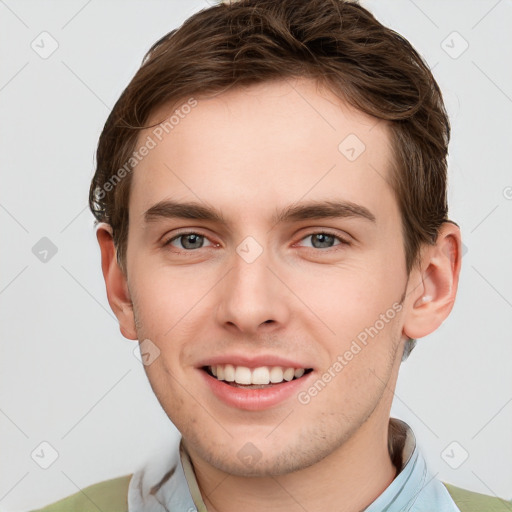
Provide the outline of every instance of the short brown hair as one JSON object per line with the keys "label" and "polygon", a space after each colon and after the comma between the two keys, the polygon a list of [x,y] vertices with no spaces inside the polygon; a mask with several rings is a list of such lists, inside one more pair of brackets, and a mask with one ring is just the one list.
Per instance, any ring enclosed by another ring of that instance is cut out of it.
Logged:
{"label": "short brown hair", "polygon": [[389,122],[394,163],[389,179],[401,212],[407,274],[418,261],[420,244],[434,244],[440,225],[447,220],[446,161],[450,127],[439,87],[427,65],[406,39],[377,21],[371,13],[352,0],[242,0],[231,4],[220,4],[198,12],[155,43],[145,56],[142,65],[115,105],[106,122],[97,149],[97,168],[90,187],[89,204],[96,219],[111,225],[119,263],[125,272],[129,201],[132,165],[126,166],[136,146],[138,135],[159,107],[199,96],[271,80],[299,77],[313,78],[360,111]]}

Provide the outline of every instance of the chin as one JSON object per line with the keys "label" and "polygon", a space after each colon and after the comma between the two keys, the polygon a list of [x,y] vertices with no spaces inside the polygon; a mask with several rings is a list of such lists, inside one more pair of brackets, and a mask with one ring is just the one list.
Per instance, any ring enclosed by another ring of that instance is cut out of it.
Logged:
{"label": "chin", "polygon": [[[228,474],[239,477],[247,477],[256,478],[273,477],[291,473],[298,471],[306,467],[303,462],[291,457],[282,458],[281,456],[269,458],[263,458],[253,463],[249,463],[241,462],[236,456],[229,459],[219,459],[214,457],[212,460],[213,465],[218,469]],[[309,465],[315,464],[312,461]]]}
{"label": "chin", "polygon": [[[231,475],[241,477],[273,477],[288,474],[302,470],[319,462],[335,450],[339,444],[339,439],[321,437],[311,434],[311,436],[305,436],[290,442],[290,439],[280,439],[273,443],[266,442],[264,448],[256,439],[254,443],[249,440],[238,443],[234,442],[227,446],[218,446],[214,448],[193,443],[194,448],[201,458],[217,469]],[[242,448],[234,449],[235,444],[240,444]]]}

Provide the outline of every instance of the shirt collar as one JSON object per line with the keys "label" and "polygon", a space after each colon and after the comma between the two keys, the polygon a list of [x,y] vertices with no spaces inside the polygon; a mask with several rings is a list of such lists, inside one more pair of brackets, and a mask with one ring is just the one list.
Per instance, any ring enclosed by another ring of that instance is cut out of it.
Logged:
{"label": "shirt collar", "polygon": [[[428,472],[424,458],[418,449],[413,431],[405,422],[395,418],[390,418],[388,436],[388,447],[392,461],[398,469],[396,477],[378,498],[363,511],[366,512],[418,512],[434,510],[438,512],[459,512],[445,487]],[[190,458],[180,439],[179,446],[174,446],[171,457],[166,457],[159,462],[154,460],[142,470],[135,473],[131,480],[128,493],[129,512],[168,512],[176,510],[187,512],[208,512],[201,495]]]}

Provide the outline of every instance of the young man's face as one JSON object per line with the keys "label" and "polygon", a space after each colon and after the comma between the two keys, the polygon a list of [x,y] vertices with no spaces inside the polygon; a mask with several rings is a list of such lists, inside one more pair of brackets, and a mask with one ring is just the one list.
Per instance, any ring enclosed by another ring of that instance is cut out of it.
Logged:
{"label": "young man's face", "polygon": [[[339,99],[305,79],[261,84],[200,100],[159,143],[150,129],[140,134],[140,145],[151,135],[158,143],[135,168],[131,186],[129,234],[127,248],[127,280],[139,341],[149,339],[161,353],[146,369],[152,387],[169,418],[179,428],[190,451],[218,469],[241,475],[282,474],[309,466],[358,438],[374,436],[385,439],[391,399],[405,338],[403,327],[410,299],[399,208],[389,182],[391,159],[389,135],[385,124],[350,108]],[[313,370],[294,380],[254,389],[233,386],[210,375],[204,367],[234,365],[239,379],[281,377],[280,370],[248,372],[260,367]],[[165,216],[172,208],[152,208],[165,202],[192,203],[219,213],[225,221]],[[338,217],[301,218],[300,214],[277,221],[275,217],[297,207],[317,203],[324,204],[345,203]],[[160,121],[173,113],[162,110],[152,121]],[[125,320],[124,333],[133,332]]]}

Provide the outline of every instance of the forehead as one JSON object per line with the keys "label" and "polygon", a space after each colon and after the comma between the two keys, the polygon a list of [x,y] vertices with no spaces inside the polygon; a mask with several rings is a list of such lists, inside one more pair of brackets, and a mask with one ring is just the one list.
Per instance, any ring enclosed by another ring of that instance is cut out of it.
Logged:
{"label": "forehead", "polygon": [[151,148],[134,169],[130,208],[141,214],[154,204],[167,198],[193,200],[215,203],[239,216],[241,211],[262,214],[266,204],[285,205],[302,198],[313,199],[338,196],[350,201],[361,203],[361,198],[368,202],[381,202],[386,194],[392,195],[387,180],[391,161],[390,140],[387,124],[357,110],[312,80],[301,78],[263,83],[236,89],[210,97],[186,98],[169,108],[156,111],[150,120],[152,127],[141,132],[138,141],[139,148],[150,143]]}

